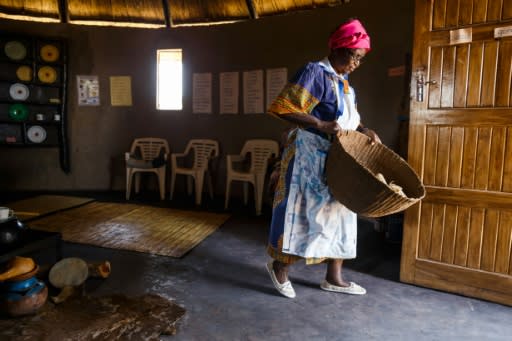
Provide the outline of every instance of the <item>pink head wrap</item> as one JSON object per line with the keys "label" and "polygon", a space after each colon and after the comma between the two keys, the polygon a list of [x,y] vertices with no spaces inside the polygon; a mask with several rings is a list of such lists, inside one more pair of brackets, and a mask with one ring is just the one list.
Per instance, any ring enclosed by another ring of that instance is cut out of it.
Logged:
{"label": "pink head wrap", "polygon": [[331,34],[329,38],[328,45],[330,49],[346,48],[350,48],[354,49],[361,48],[366,49],[368,52],[370,49],[370,38],[367,34],[365,29],[359,20],[354,19],[347,22],[343,23]]}

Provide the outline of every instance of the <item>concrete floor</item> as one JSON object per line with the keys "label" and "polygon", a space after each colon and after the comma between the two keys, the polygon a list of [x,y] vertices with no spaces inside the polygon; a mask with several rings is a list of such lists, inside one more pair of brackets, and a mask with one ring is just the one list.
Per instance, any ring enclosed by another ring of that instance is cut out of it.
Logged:
{"label": "concrete floor", "polygon": [[[105,280],[89,280],[86,289],[90,295],[121,293],[128,295],[139,295],[143,293],[156,293],[172,299],[187,310],[185,317],[177,324],[177,335],[161,337],[165,340],[400,340],[509,340],[512,333],[512,309],[506,306],[405,284],[398,282],[400,245],[389,243],[364,220],[360,224],[357,259],[346,262],[345,277],[366,287],[368,293],[364,296],[353,296],[326,292],[318,288],[326,270],[324,265],[307,266],[299,263],[292,268],[290,277],[297,293],[296,299],[288,299],[275,292],[264,266],[269,259],[265,252],[266,238],[270,218],[268,209],[262,217],[255,217],[250,209],[234,203],[233,216],[218,230],[181,259],[67,243],[63,244],[64,257],[81,257],[88,260],[109,260],[113,266],[111,276]],[[147,204],[185,208],[192,203],[188,198],[164,203],[138,197]],[[96,194],[98,199],[122,200],[122,193]],[[223,204],[219,203],[208,203],[202,209],[218,210]],[[53,255],[49,252],[33,255],[42,261]]]}

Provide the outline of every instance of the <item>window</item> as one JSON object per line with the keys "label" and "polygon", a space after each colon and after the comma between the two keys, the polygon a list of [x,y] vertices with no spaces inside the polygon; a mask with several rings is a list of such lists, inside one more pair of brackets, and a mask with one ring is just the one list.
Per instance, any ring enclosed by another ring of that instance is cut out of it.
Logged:
{"label": "window", "polygon": [[182,110],[183,105],[182,100],[182,49],[166,49],[164,50],[157,50],[157,110]]}

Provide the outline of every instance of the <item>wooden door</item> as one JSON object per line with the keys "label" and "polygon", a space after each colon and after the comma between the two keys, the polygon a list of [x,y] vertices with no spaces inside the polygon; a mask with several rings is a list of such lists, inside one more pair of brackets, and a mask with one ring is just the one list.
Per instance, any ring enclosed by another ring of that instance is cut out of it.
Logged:
{"label": "wooden door", "polygon": [[427,195],[423,201],[406,212],[401,264],[401,281],[512,305],[512,91],[512,0],[416,0],[415,28],[411,88],[411,105],[408,160],[420,175],[427,189]]}

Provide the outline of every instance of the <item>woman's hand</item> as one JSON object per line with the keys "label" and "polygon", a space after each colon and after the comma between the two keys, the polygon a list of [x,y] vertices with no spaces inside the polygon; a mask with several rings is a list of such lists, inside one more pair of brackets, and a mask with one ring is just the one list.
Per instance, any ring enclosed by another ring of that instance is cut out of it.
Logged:
{"label": "woman's hand", "polygon": [[341,128],[337,122],[338,121],[324,121],[318,120],[316,127],[319,131],[329,134],[336,134],[339,130],[340,132]]}
{"label": "woman's hand", "polygon": [[376,132],[368,128],[363,128],[362,133],[369,137],[370,139],[371,144],[378,143],[382,143],[379,137]]}

